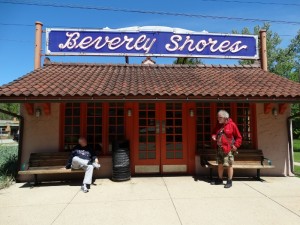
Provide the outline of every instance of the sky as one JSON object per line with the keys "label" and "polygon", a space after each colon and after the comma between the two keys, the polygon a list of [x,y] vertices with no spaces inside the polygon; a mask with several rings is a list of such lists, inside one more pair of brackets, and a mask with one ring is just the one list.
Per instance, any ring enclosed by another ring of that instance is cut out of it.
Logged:
{"label": "sky", "polygon": [[[0,0],[0,85],[8,83],[32,71],[34,62],[34,37],[35,29],[34,25],[35,21],[41,21],[43,24],[43,29],[48,28],[102,28],[106,27],[113,28],[120,28],[134,26],[159,26],[176,27],[196,31],[201,31],[205,30],[211,33],[230,33],[234,30],[240,30],[246,26],[252,31],[255,25],[263,25],[262,21],[233,20],[223,19],[203,18],[187,16],[178,16],[162,15],[147,13],[138,13],[107,10],[81,9],[69,7],[57,7],[17,4],[10,3],[43,4],[81,6],[93,8],[98,7],[108,7],[114,9],[124,9],[133,10],[156,11],[190,14],[197,14],[213,16],[248,18],[263,20],[290,21],[298,22],[298,25],[271,22],[271,30],[278,33],[282,39],[281,47],[286,47],[300,28],[300,0],[186,0],[182,1],[172,0],[154,0],[150,1],[132,0],[116,0],[112,1],[104,0],[66,0],[62,1],[56,0],[49,1],[39,0],[8,0],[4,1]],[[93,56],[79,56],[81,57],[68,56],[60,57],[51,55],[50,60],[56,62],[80,62],[103,63],[125,63],[124,57]],[[203,62],[209,64],[237,64],[237,60],[204,59]],[[173,64],[174,58],[153,58],[159,64]],[[130,57],[128,62],[140,64],[144,59],[140,57]],[[45,35],[43,35],[43,49],[45,49]]]}

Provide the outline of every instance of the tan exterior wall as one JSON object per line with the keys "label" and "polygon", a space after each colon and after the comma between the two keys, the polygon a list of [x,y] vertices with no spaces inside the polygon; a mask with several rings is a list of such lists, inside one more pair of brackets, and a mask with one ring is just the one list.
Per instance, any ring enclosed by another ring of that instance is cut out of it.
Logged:
{"label": "tan exterior wall", "polygon": [[38,104],[34,104],[34,109],[38,108],[42,109],[41,116],[37,118],[35,115],[29,115],[22,104],[21,111],[24,118],[24,122],[23,145],[23,150],[22,154],[21,163],[28,162],[31,153],[36,152],[55,152],[59,151],[59,103],[51,103],[51,115],[45,115],[43,111],[42,106]]}
{"label": "tan exterior wall", "polygon": [[[291,175],[289,160],[288,142],[287,125],[287,119],[290,115],[290,106],[282,115],[278,114],[277,118],[271,112],[268,114],[264,114],[264,104],[257,104],[257,110],[256,108],[257,116],[257,122],[258,144],[258,148],[263,150],[265,157],[272,159],[272,163],[275,167],[274,169],[266,170],[262,170],[262,175],[267,175],[286,176]],[[278,112],[278,104],[273,104],[273,108],[276,108]]]}

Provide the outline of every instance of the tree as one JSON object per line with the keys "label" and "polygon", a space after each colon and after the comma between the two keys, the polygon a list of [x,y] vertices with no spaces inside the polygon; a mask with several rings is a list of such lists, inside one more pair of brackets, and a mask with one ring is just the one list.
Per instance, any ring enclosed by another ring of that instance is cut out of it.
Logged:
{"label": "tree", "polygon": [[292,39],[290,44],[288,47],[289,51],[288,53],[293,55],[294,59],[294,71],[292,72],[291,79],[297,82],[300,82],[300,29],[297,33],[297,35]]}
{"label": "tree", "polygon": [[[295,81],[300,83],[300,29],[297,34],[291,41],[290,45],[288,46],[290,55],[291,54],[293,54],[294,58],[294,69],[291,74],[291,79]],[[294,138],[299,138],[300,136],[300,117],[296,118],[295,118],[293,122],[293,132]],[[300,104],[293,104],[292,107],[292,113],[293,115],[298,114],[300,113]]]}
{"label": "tree", "polygon": [[[262,27],[258,26],[254,26],[253,34],[259,35],[259,29],[265,29],[267,33],[267,47],[268,67],[269,71],[292,80],[296,82],[300,82],[300,29],[297,34],[291,41],[289,45],[285,48],[280,47],[281,39],[277,33],[272,32],[270,24],[266,23]],[[300,118],[296,118],[293,124],[294,132],[294,137],[300,137]],[[292,113],[290,114],[295,115],[300,113],[300,104],[293,104],[291,109]],[[253,64],[255,60],[242,60],[238,62],[241,64]],[[251,34],[250,30],[244,27],[240,33],[244,34]],[[233,33],[239,33],[236,29]],[[259,44],[260,47],[260,41]]]}
{"label": "tree", "polygon": [[[272,31],[269,23],[264,23],[264,26],[255,26],[252,34],[258,35],[261,29],[265,29],[267,33],[267,47],[268,69],[269,71],[292,80],[299,82],[300,54],[300,29],[298,33],[295,38],[292,39],[288,47],[284,48],[280,47],[281,39],[277,33]],[[247,28],[243,28],[240,33],[235,29],[233,32],[234,33],[251,34],[250,30]],[[242,60],[238,62],[241,64],[253,64],[255,60]],[[259,41],[259,47],[260,45],[260,39]]]}
{"label": "tree", "polygon": [[[289,68],[289,72],[291,68],[289,56],[287,62],[281,59],[284,57],[285,53],[285,49],[283,49],[279,47],[282,41],[279,35],[271,30],[271,25],[268,23],[264,23],[263,26],[258,26],[260,25],[255,26],[252,33],[250,32],[249,28],[245,27],[239,33],[236,29],[232,32],[236,34],[238,33],[245,34],[251,35],[249,34],[259,35],[259,31],[262,29],[266,29],[267,41],[267,49],[268,67],[269,71],[280,75],[283,75],[280,73],[276,73],[278,71],[276,70],[284,71],[280,69],[283,68]],[[255,60],[242,60],[238,62],[243,65],[246,64],[253,64]],[[285,62],[285,65],[278,65],[278,63],[282,63],[280,62]],[[258,40],[258,46],[260,46],[260,40]]]}
{"label": "tree", "polygon": [[[14,103],[0,103],[0,108],[7,111],[17,114],[21,113],[20,112],[20,104]],[[0,113],[0,119],[3,120],[12,119],[12,116],[2,113]]]}
{"label": "tree", "polygon": [[201,60],[198,58],[192,58],[180,57],[178,58],[172,63],[177,64],[203,64]]}

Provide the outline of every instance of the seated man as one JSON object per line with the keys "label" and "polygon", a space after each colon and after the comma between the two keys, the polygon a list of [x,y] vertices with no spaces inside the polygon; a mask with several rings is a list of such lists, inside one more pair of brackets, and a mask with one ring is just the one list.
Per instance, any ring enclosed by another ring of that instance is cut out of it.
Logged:
{"label": "seated man", "polygon": [[85,170],[85,174],[83,182],[81,188],[84,193],[87,193],[88,191],[87,185],[90,185],[92,182],[93,170],[94,168],[99,169],[100,167],[100,163],[99,165],[98,160],[95,153],[92,148],[91,148],[87,145],[87,141],[84,137],[80,137],[78,141],[79,144],[74,147],[70,157],[66,166],[66,169],[71,169],[69,168],[76,169],[83,169]]}

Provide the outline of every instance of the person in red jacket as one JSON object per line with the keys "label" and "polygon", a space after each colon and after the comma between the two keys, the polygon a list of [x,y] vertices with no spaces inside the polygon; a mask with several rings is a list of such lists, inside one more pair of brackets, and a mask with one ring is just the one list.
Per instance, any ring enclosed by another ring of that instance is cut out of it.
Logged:
{"label": "person in red jacket", "polygon": [[228,177],[226,185],[224,187],[229,189],[232,185],[233,169],[232,165],[234,161],[234,154],[241,145],[242,143],[242,137],[240,133],[236,124],[229,117],[229,113],[223,109],[218,112],[218,123],[212,135],[212,139],[217,142],[218,149],[217,150],[218,175],[218,178],[211,183],[217,185],[223,184],[223,175],[224,167],[227,167]]}

